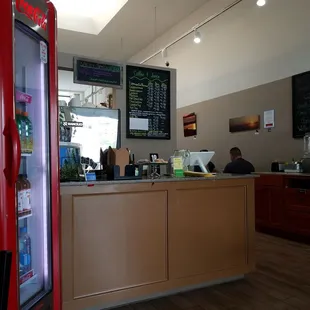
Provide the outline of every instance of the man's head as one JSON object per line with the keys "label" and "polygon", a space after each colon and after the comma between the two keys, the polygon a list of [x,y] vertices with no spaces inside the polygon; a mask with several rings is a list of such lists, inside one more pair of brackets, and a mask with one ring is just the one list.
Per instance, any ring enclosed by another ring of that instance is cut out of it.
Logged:
{"label": "man's head", "polygon": [[239,158],[242,158],[242,154],[239,148],[238,147],[234,147],[230,149],[230,153],[231,161],[233,161]]}

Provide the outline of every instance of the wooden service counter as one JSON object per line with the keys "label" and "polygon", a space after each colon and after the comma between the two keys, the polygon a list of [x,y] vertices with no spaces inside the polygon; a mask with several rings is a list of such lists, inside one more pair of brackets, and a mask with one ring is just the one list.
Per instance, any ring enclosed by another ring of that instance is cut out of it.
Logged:
{"label": "wooden service counter", "polygon": [[260,231],[275,235],[309,243],[310,241],[310,174],[296,173],[274,173],[257,173],[261,176],[255,179],[255,213],[256,229]]}
{"label": "wooden service counter", "polygon": [[63,310],[102,309],[139,300],[155,297],[235,279],[254,269],[254,176],[233,177],[228,175],[215,177],[211,179],[186,178],[114,182],[98,182],[91,186],[83,184],[65,184],[61,186],[62,259],[62,290]]}

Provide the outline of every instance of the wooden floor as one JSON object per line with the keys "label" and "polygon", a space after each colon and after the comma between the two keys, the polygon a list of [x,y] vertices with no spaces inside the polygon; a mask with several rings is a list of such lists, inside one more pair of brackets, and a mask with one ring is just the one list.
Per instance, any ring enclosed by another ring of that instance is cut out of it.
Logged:
{"label": "wooden floor", "polygon": [[220,310],[224,309],[235,310],[240,309],[249,310],[253,309],[258,310],[284,310],[295,309],[310,310],[310,246],[304,245],[265,235],[257,234],[257,243],[256,247],[257,257],[257,271],[250,275],[246,276],[244,280],[212,287],[177,295],[141,303],[118,308],[115,310]]}

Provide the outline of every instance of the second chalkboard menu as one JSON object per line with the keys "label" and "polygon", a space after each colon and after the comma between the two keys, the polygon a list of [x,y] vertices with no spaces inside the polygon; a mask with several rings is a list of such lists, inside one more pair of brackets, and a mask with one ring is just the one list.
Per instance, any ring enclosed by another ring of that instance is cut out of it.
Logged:
{"label": "second chalkboard menu", "polygon": [[164,139],[168,140],[171,138],[170,109],[170,85],[171,79],[169,70],[161,70],[153,68],[127,65],[126,70],[126,81],[127,91],[126,98],[127,102],[126,129],[126,134],[127,138],[154,139]]}
{"label": "second chalkboard menu", "polygon": [[306,133],[310,132],[310,72],[306,72],[292,77],[292,85],[293,103],[292,101],[293,109],[293,138],[302,138]]}

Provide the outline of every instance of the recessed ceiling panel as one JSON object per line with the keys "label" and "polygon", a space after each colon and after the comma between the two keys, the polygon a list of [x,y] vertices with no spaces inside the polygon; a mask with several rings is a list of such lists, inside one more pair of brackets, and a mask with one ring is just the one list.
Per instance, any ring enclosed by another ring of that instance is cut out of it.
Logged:
{"label": "recessed ceiling panel", "polygon": [[102,30],[120,10],[127,2],[129,0],[52,0],[57,10],[58,16],[58,28],[72,31],[90,34],[94,35],[98,35]]}

